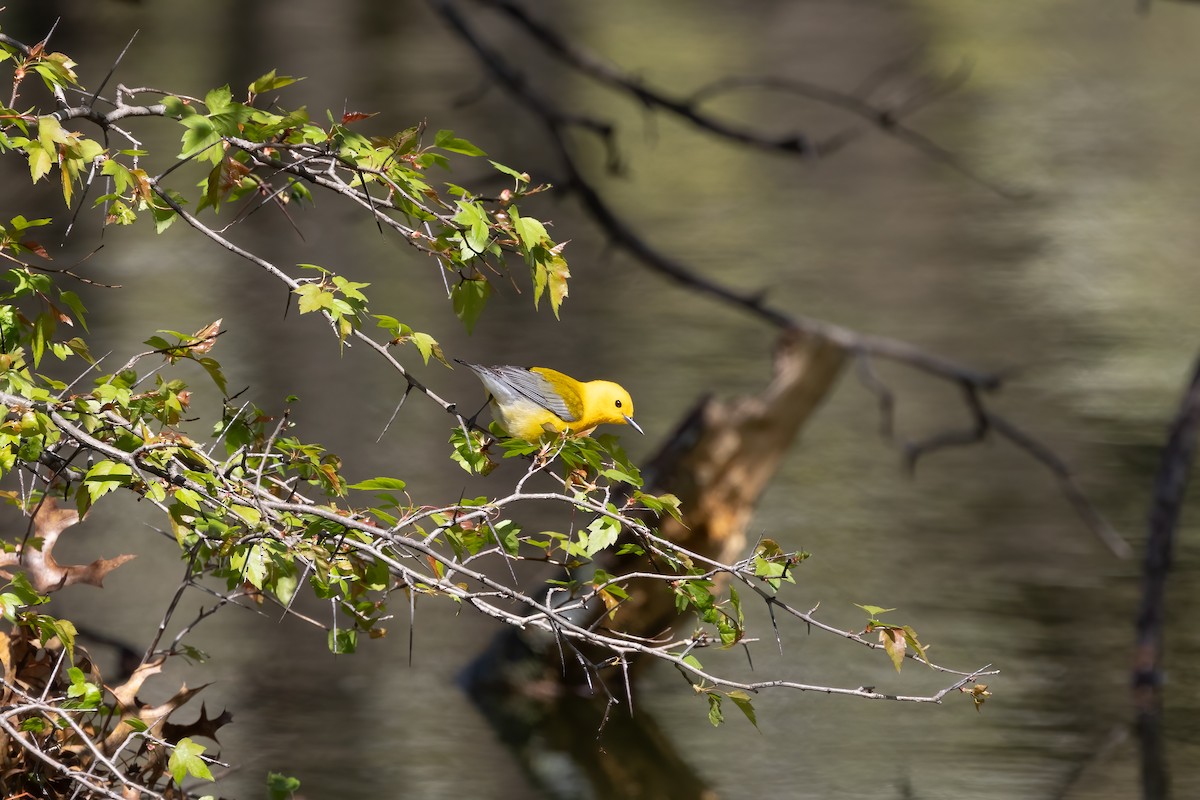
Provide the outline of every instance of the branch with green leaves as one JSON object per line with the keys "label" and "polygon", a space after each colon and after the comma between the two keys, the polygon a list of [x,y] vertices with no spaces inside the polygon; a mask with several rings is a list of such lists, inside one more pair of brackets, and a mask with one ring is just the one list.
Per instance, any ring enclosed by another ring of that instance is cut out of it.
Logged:
{"label": "branch with green leaves", "polygon": [[[237,412],[219,427],[227,454],[222,460],[185,438],[142,437],[135,433],[170,403],[169,394],[156,396],[163,406],[143,405],[138,420],[85,400],[28,403],[23,397],[0,392],[0,403],[33,415],[36,425],[0,426],[0,447],[32,454],[48,446],[55,451],[90,451],[92,464],[73,495],[81,512],[116,489],[130,489],[168,514],[178,543],[198,565],[189,572],[226,580],[228,589],[247,583],[288,609],[303,579],[340,606],[350,625],[329,624],[330,647],[340,653],[354,650],[359,632],[376,635],[391,591],[444,596],[515,627],[532,627],[601,648],[618,660],[635,653],[671,662],[709,684],[750,691],[778,687],[883,698],[857,688],[818,686],[786,681],[737,682],[703,670],[692,651],[713,645],[727,647],[745,642],[744,618],[736,591],[723,601],[714,592],[716,576],[725,574],[755,592],[769,605],[815,628],[872,648],[880,646],[853,632],[839,630],[779,600],[776,594],[807,554],[788,554],[766,539],[749,559],[727,566],[660,537],[634,513],[675,513],[671,497],[642,494],[638,472],[611,437],[563,439],[544,447],[574,471],[596,464],[588,484],[558,478],[555,492],[520,489],[500,498],[482,497],[432,508],[401,501],[404,481],[386,476],[348,486],[336,475],[322,449],[279,434],[269,418],[256,408]],[[594,555],[617,546],[651,550],[667,568],[654,578],[672,584],[680,611],[694,611],[703,625],[692,634],[655,645],[576,623],[573,615],[597,603],[618,604],[630,575],[614,576],[593,570]],[[512,508],[534,502],[559,504],[589,516],[587,524],[568,532],[525,533],[514,519],[505,518]],[[558,582],[553,593],[563,598],[537,600],[513,570],[475,565],[488,558],[513,564],[550,562],[585,577]],[[358,510],[345,504],[350,490],[374,493],[377,503]],[[521,482],[546,473],[550,462],[534,458]],[[616,489],[634,490],[622,508],[612,501]],[[43,495],[32,492],[23,505],[33,507]],[[982,672],[958,672],[930,664],[940,671],[975,677]],[[117,393],[108,405],[135,402]],[[60,454],[42,463],[67,462]],[[307,483],[318,495],[300,490]]]}
{"label": "branch with green leaves", "polygon": [[[25,159],[34,191],[49,177],[77,219],[90,206],[108,226],[150,221],[160,233],[180,219],[204,241],[250,262],[281,284],[301,315],[319,314],[342,346],[360,344],[383,358],[414,389],[457,419],[450,455],[472,474],[487,474],[496,456],[529,460],[511,492],[428,505],[408,496],[403,477],[381,476],[350,485],[334,452],[299,437],[288,409],[272,412],[229,397],[223,366],[213,353],[222,331],[220,319],[194,333],[162,330],[112,372],[88,350],[86,308],[65,281],[101,283],[79,268],[51,270],[40,232],[51,220],[13,216],[0,227],[0,352],[0,472],[19,487],[0,495],[30,520],[24,537],[0,543],[0,612],[15,631],[2,645],[36,655],[38,696],[6,658],[0,727],[25,753],[31,781],[68,797],[76,788],[109,798],[135,791],[162,798],[190,778],[210,779],[209,760],[191,736],[212,736],[221,718],[174,727],[169,716],[195,693],[184,690],[154,709],[135,702],[141,683],[174,658],[205,659],[186,639],[200,623],[226,607],[272,605],[325,631],[331,652],[353,653],[362,638],[384,637],[399,597],[414,624],[418,595],[462,604],[509,626],[540,631],[581,662],[599,687],[610,670],[628,679],[629,660],[640,656],[671,664],[707,702],[709,719],[719,723],[724,698],[755,720],[752,695],[771,689],[811,691],[868,699],[936,703],[993,670],[958,671],[929,662],[913,628],[871,621],[863,631],[843,630],[782,599],[805,557],[764,539],[745,560],[721,564],[660,535],[651,521],[679,514],[675,497],[645,492],[640,473],[613,437],[560,437],[536,443],[485,436],[404,367],[396,347],[410,344],[423,361],[447,361],[437,340],[390,315],[371,312],[367,284],[322,265],[283,266],[234,242],[227,231],[266,207],[288,216],[320,190],[341,197],[430,260],[443,280],[450,309],[470,330],[511,260],[527,266],[535,308],[544,297],[557,316],[567,295],[568,265],[545,223],[520,210],[523,200],[548,188],[518,170],[490,162],[511,184],[493,197],[431,176],[484,151],[450,131],[427,134],[423,124],[383,136],[362,132],[372,115],[349,112],[316,124],[303,107],[287,110],[265,101],[296,81],[272,71],[250,85],[242,100],[222,86],[199,98],[118,84],[112,99],[81,87],[69,56],[0,36],[0,63],[12,69],[13,93],[0,112],[0,156]],[[67,566],[53,556],[57,543],[92,507],[125,493],[157,509],[186,566],[140,663],[122,682],[103,680],[77,649],[75,625],[39,609],[57,589],[79,582],[97,586],[132,555]],[[868,649],[885,649],[896,668],[914,658],[954,679],[934,694],[915,695],[777,679],[742,681],[700,662],[757,642],[747,625],[739,588],[765,605],[782,649],[776,614]],[[682,622],[665,639],[648,640],[608,626],[635,579],[660,583],[671,591]],[[187,425],[191,399],[187,369],[199,369],[227,399],[206,443]],[[132,126],[138,122],[179,125],[180,153],[165,160],[144,149]],[[529,504],[551,504],[563,512],[561,530],[526,532],[518,519]],[[658,571],[609,571],[599,562],[606,553],[650,553]],[[167,642],[165,635],[189,592],[208,603]],[[16,107],[34,76],[50,91],[54,108]],[[293,607],[302,590],[330,603],[328,618],[309,618]],[[70,746],[85,770],[51,755]],[[560,570],[548,583],[532,576],[548,563]],[[239,210],[220,227],[217,213],[233,203]],[[64,365],[86,364],[62,380]]]}

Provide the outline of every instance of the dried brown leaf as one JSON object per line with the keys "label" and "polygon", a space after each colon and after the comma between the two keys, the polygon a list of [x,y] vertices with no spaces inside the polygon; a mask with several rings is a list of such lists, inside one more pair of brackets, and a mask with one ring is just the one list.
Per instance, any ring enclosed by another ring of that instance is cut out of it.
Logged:
{"label": "dried brown leaf", "polygon": [[55,499],[47,497],[34,514],[33,531],[35,541],[27,541],[18,554],[5,552],[0,559],[0,566],[18,565],[24,568],[34,589],[40,593],[47,593],[75,583],[81,583],[101,587],[105,576],[114,569],[136,556],[127,553],[110,559],[98,559],[90,564],[65,566],[58,564],[53,551],[62,533],[81,519],[75,508],[60,507]]}
{"label": "dried brown leaf", "polygon": [[214,718],[207,718],[206,704],[202,704],[200,715],[196,721],[186,724],[165,723],[162,730],[163,736],[167,741],[176,742],[185,737],[203,736],[219,743],[216,734],[221,727],[232,722],[234,716],[226,709]]}
{"label": "dried brown leaf", "polygon": [[193,337],[197,342],[189,346],[194,354],[204,354],[209,352],[213,346],[219,333],[223,318],[220,318],[196,332]]}

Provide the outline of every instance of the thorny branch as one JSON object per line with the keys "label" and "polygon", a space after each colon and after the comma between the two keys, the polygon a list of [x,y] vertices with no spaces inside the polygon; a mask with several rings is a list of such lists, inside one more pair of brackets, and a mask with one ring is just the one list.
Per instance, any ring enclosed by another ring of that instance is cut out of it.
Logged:
{"label": "thorny branch", "polygon": [[[947,694],[995,671],[988,666],[965,672],[930,663],[935,671],[955,676],[954,681],[928,696],[885,694],[870,688],[811,684],[788,680],[738,681],[700,667],[686,655],[715,643],[707,637],[669,635],[652,640],[580,622],[577,613],[598,604],[602,593],[637,575],[622,575],[574,590],[538,596],[522,588],[514,567],[526,559],[496,543],[466,557],[456,553],[441,538],[445,525],[426,533],[419,525],[439,516],[490,526],[492,517],[507,507],[530,502],[553,503],[618,522],[628,535],[669,562],[703,564],[703,573],[652,577],[657,580],[706,581],[722,574],[753,592],[775,618],[777,611],[813,629],[873,650],[883,646],[857,632],[840,629],[788,603],[754,571],[750,560],[724,565],[660,537],[638,519],[562,485],[560,491],[539,492],[524,488],[546,463],[532,465],[512,493],[481,506],[459,504],[413,511],[387,528],[371,517],[320,503],[259,469],[237,470],[245,452],[221,461],[198,448],[180,445],[165,467],[149,458],[152,451],[176,445],[147,445],[130,452],[102,440],[67,400],[37,402],[0,391],[0,403],[15,411],[36,407],[63,433],[61,441],[37,456],[50,473],[37,475],[47,489],[59,477],[79,482],[83,474],[69,465],[84,453],[126,465],[139,483],[191,490],[205,509],[237,522],[236,507],[253,507],[263,523],[231,546],[270,540],[290,545],[310,544],[305,525],[316,520],[340,528],[333,552],[364,557],[386,565],[397,590],[451,597],[507,625],[544,631],[585,661],[576,644],[588,643],[612,655],[607,662],[588,665],[587,678],[604,687],[603,668],[626,669],[630,655],[644,655],[672,664],[696,684],[755,692],[784,688],[877,700],[940,703]],[[895,361],[960,386],[973,417],[970,430],[904,446],[910,462],[939,447],[975,442],[993,431],[1050,468],[1095,527],[1104,524],[1075,484],[1069,470],[1049,449],[987,408],[983,394],[1002,386],[1002,376],[960,364],[899,340],[868,335],[821,320],[788,314],[769,305],[764,297],[709,280],[641,237],[604,199],[579,166],[569,139],[570,129],[581,128],[601,137],[614,161],[616,126],[602,120],[564,112],[535,89],[501,54],[484,42],[449,0],[429,1],[518,101],[543,122],[560,157],[568,185],[612,242],[668,278],[753,314],[776,327],[797,329],[829,340],[855,354],[880,402],[886,429],[891,432],[892,391],[871,371],[871,358]],[[815,143],[803,134],[773,136],[722,119],[704,108],[704,103],[720,93],[752,87],[797,95],[832,105],[970,174],[953,156],[903,123],[903,118],[954,88],[964,77],[956,74],[935,89],[892,108],[873,104],[871,86],[849,95],[798,81],[729,79],[677,97],[629,76],[578,47],[509,0],[483,0],[508,16],[562,63],[632,97],[647,108],[671,114],[735,144],[808,158],[823,156],[843,146],[854,133]],[[342,196],[422,252],[442,260],[425,229],[392,216],[405,203],[422,204],[380,171],[345,162],[333,151],[313,145],[269,144],[225,135],[219,145],[242,153],[270,179],[283,174]],[[144,666],[178,652],[182,638],[214,611],[245,596],[241,589],[223,594],[202,583],[207,574],[189,566],[143,660]],[[118,87],[113,101],[100,96],[103,84],[81,105],[70,105],[59,92],[56,121],[86,121],[137,146],[138,142],[118,124],[130,118],[167,116],[167,104],[132,105],[125,98],[155,90]],[[31,754],[99,796],[122,797],[95,775],[76,771],[39,749],[8,720],[31,710],[83,733],[59,706],[27,698],[0,711],[0,728]],[[162,183],[169,173],[200,153],[193,153],[145,183],[152,193],[203,237],[267,272],[290,292],[305,284],[268,260],[241,247],[183,208]],[[386,360],[406,381],[405,395],[414,388],[466,425],[454,405],[417,381],[384,344],[355,328],[350,335]],[[157,646],[189,588],[219,598],[180,630],[166,650]],[[136,424],[107,409],[91,420],[109,429],[137,433]],[[130,779],[89,740],[85,744],[119,785],[130,787]],[[439,223],[454,226],[453,216],[444,208],[422,205]],[[318,565],[299,546],[294,552],[306,575]],[[369,191],[364,174],[388,187],[380,198]],[[0,40],[29,57],[35,50],[0,34]],[[510,564],[508,573],[476,565],[495,560]],[[1115,551],[1123,544],[1114,533],[1105,539]],[[168,513],[168,503],[146,496],[146,500]],[[288,603],[284,613],[320,624],[294,611]],[[193,477],[201,472],[212,480],[206,484]]]}
{"label": "thorny branch", "polygon": [[[706,580],[706,575],[726,573],[759,595],[764,601],[818,630],[822,630],[874,650],[882,646],[851,631],[843,631],[783,602],[755,576],[748,560],[727,566],[657,536],[645,524],[604,504],[572,493],[518,491],[482,506],[456,505],[420,510],[382,531],[371,518],[335,510],[296,494],[285,502],[257,483],[255,476],[231,477],[229,464],[209,461],[208,474],[219,478],[222,489],[216,494],[194,479],[181,475],[188,462],[176,455],[178,468],[165,469],[93,438],[57,404],[33,404],[46,413],[65,435],[61,447],[83,447],[129,467],[140,481],[165,480],[201,495],[206,506],[236,519],[231,505],[253,503],[270,529],[250,536],[299,544],[296,519],[316,518],[367,536],[342,538],[342,547],[386,564],[397,582],[459,600],[490,617],[520,628],[534,627],[560,637],[590,643],[618,657],[635,653],[663,660],[712,685],[755,692],[775,687],[878,699],[936,703],[962,682],[929,696],[899,696],[846,687],[824,686],[784,680],[740,682],[703,670],[686,661],[678,650],[707,644],[689,637],[652,644],[611,631],[594,629],[575,623],[573,613],[594,604],[606,585],[594,586],[561,604],[538,599],[520,587],[517,579],[509,583],[496,579],[494,571],[470,567],[467,562],[490,556],[514,559],[497,544],[465,560],[436,546],[435,536],[406,536],[405,530],[420,531],[419,523],[438,515],[450,515],[460,526],[470,522],[482,523],[508,506],[538,501],[558,503],[615,520],[655,552],[676,561],[682,558],[707,565],[709,571],[699,576],[674,576],[675,580]],[[970,679],[990,673],[985,669],[963,672],[932,664],[933,669]],[[28,407],[28,400],[0,391],[0,405]],[[197,450],[188,450],[188,458],[203,457]],[[147,498],[167,511],[164,503]],[[478,589],[461,583],[465,579]]]}

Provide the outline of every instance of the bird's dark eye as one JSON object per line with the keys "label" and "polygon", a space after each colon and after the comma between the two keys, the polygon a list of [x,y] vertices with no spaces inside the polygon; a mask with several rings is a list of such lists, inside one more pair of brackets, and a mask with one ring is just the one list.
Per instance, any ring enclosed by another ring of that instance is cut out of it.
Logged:
{"label": "bird's dark eye", "polygon": [[622,407],[622,401],[618,398],[615,402],[615,406],[618,408]]}

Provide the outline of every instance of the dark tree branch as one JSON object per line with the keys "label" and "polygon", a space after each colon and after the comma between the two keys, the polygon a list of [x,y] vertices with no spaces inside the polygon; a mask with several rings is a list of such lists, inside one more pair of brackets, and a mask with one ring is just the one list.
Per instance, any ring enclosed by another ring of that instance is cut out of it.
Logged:
{"label": "dark tree branch", "polygon": [[1162,665],[1166,608],[1166,583],[1171,565],[1175,534],[1182,508],[1200,431],[1200,357],[1195,364],[1192,377],[1171,427],[1154,484],[1154,494],[1145,553],[1141,604],[1136,623],[1136,644],[1133,672],[1135,723],[1141,751],[1143,797],[1149,800],[1168,797],[1169,784],[1162,730]]}
{"label": "dark tree branch", "polygon": [[[987,409],[981,393],[999,389],[1004,377],[963,365],[901,340],[869,335],[822,320],[788,314],[767,304],[763,292],[746,293],[709,279],[649,243],[609,206],[578,164],[569,142],[570,120],[495,48],[479,36],[452,0],[429,0],[434,9],[473,51],[502,87],[543,123],[565,171],[567,187],[577,195],[586,211],[613,245],[628,252],[645,266],[679,284],[746,311],[773,326],[821,337],[842,347],[859,358],[872,357],[895,361],[961,386],[975,425],[968,431],[948,431],[904,448],[911,466],[921,455],[943,447],[978,443],[993,429],[1056,473],[1062,490],[1095,534],[1119,557],[1129,557],[1129,547],[1083,494],[1069,469],[1050,449]],[[703,115],[695,119],[694,104],[705,97],[732,88],[739,79],[710,85],[686,101],[669,98],[574,46],[555,31],[533,19],[511,0],[478,0],[502,10],[528,30],[533,38],[569,65],[614,88],[631,94],[647,106],[673,112],[712,132],[740,141],[739,136],[728,136]],[[957,87],[966,75],[965,68],[922,97],[909,98],[900,111],[875,108],[862,96],[847,95],[803,82],[778,79],[757,79],[754,85],[788,91],[837,106],[869,120],[885,131],[911,138],[915,144],[927,139],[899,125],[899,114],[914,111]],[[864,380],[880,400],[884,431],[891,431],[894,397],[868,367]],[[869,96],[878,84],[873,82],[866,91]]]}

